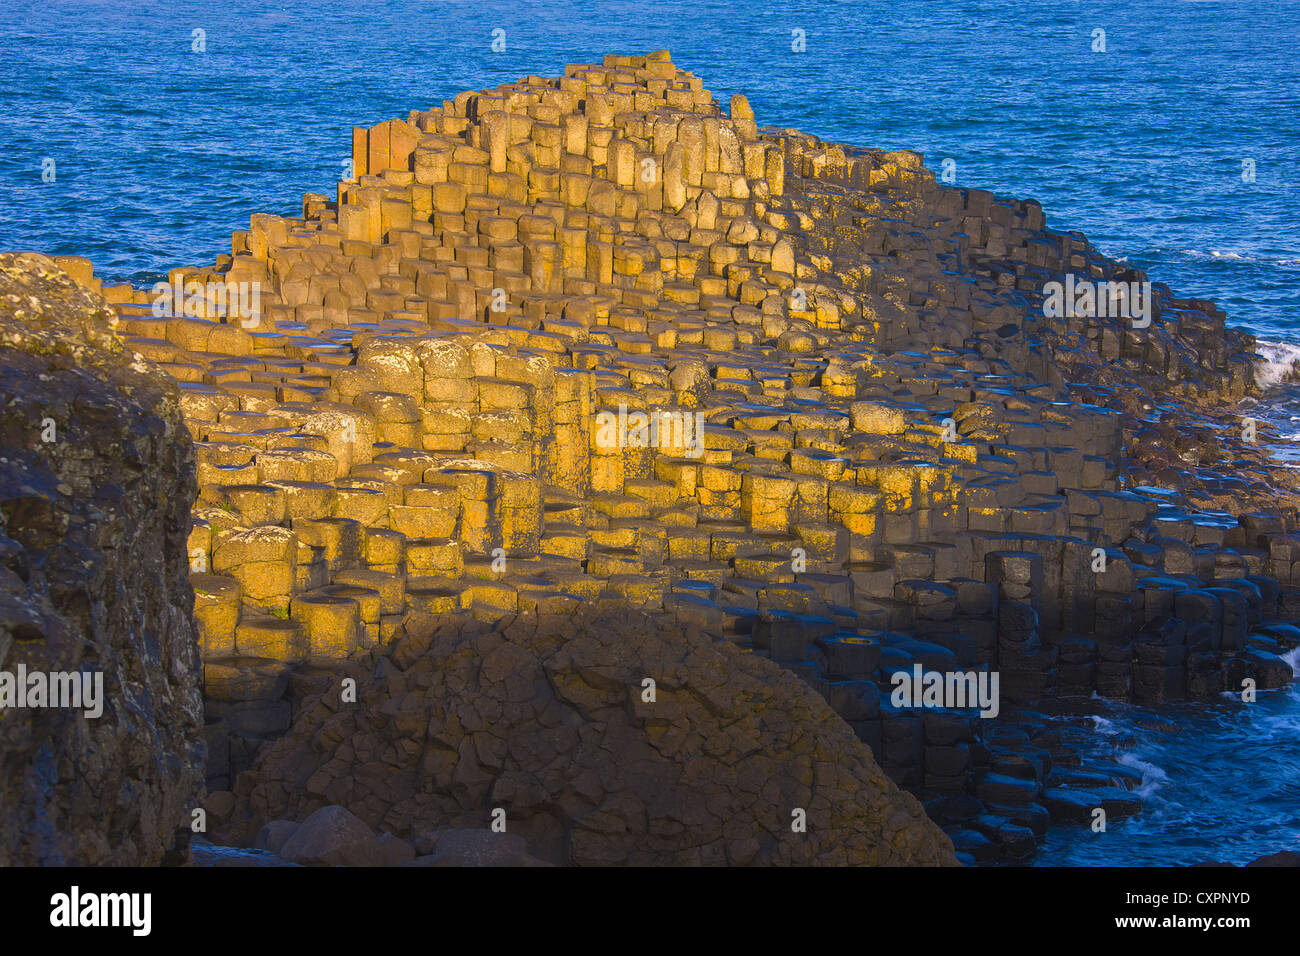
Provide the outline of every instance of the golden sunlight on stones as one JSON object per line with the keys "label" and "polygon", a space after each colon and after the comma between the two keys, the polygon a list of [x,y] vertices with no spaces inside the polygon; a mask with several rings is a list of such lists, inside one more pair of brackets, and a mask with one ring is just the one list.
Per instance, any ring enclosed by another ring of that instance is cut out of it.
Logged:
{"label": "golden sunlight on stones", "polygon": [[[227,709],[209,727],[211,787],[229,790],[284,721],[238,722],[240,706],[309,698],[342,660],[390,651],[410,614],[460,622],[571,614],[576,606],[634,607],[783,664],[822,694],[900,786],[956,794],[974,779],[980,720],[966,712],[922,717],[882,702],[879,684],[898,668],[999,667],[1007,700],[1095,693],[1149,701],[1221,691],[1218,654],[1276,614],[1281,583],[1300,582],[1300,549],[1256,499],[1239,496],[1223,529],[1203,514],[1229,505],[1225,483],[1170,456],[1143,404],[1155,395],[1192,413],[1246,394],[1252,344],[1210,302],[1163,296],[1160,320],[1139,331],[1109,318],[1051,317],[1040,308],[1044,283],[1070,271],[1106,279],[1126,270],[1075,234],[1048,231],[1039,204],[939,185],[918,154],[833,145],[796,131],[761,127],[743,95],[723,109],[698,79],[661,54],[569,66],[561,78],[531,77],[352,131],[353,177],[330,197],[307,195],[301,216],[254,215],[213,267],[173,269],[172,284],[259,283],[257,314],[157,306],[152,291],[112,288],[121,340],[175,378],[196,451],[200,496],[188,545],[210,696]],[[1147,625],[1177,604],[1205,621],[1208,652],[1134,652],[1154,640]],[[1094,547],[1109,555],[1105,575],[1089,570]],[[98,282],[79,260],[68,266],[83,284]],[[1222,455],[1253,454],[1225,438]],[[1182,499],[1142,491],[1158,483]]]}

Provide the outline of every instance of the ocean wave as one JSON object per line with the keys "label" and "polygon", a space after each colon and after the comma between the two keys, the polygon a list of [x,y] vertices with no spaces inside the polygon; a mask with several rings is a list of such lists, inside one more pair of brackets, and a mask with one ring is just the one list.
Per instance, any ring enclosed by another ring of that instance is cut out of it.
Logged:
{"label": "ocean wave", "polygon": [[1093,714],[1094,729],[1103,734],[1111,735],[1119,733],[1113,721]]}
{"label": "ocean wave", "polygon": [[1161,768],[1132,754],[1123,754],[1117,758],[1117,763],[1141,772],[1143,776],[1142,783],[1134,791],[1144,798],[1149,797],[1157,791],[1168,779],[1166,772]]}
{"label": "ocean wave", "polygon": [[1297,365],[1300,360],[1300,343],[1262,340],[1257,342],[1257,350],[1261,357],[1255,368],[1256,381],[1259,386],[1264,387],[1294,380],[1300,375]]}
{"label": "ocean wave", "polygon": [[[1277,255],[1257,254],[1246,252],[1214,250],[1180,249],[1172,250],[1171,254],[1196,261],[1211,262],[1239,262],[1274,266],[1291,267],[1300,266],[1300,258],[1293,255]],[[1165,251],[1157,248],[1156,255]]]}

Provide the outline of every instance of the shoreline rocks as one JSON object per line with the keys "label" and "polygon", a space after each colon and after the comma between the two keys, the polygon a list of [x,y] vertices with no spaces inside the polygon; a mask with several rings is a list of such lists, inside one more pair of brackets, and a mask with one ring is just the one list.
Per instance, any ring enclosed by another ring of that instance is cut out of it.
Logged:
{"label": "shoreline rocks", "polygon": [[[1277,687],[1291,679],[1283,654],[1300,643],[1300,504],[1294,472],[1271,466],[1256,424],[1235,410],[1254,390],[1255,342],[1211,302],[1184,296],[1097,251],[1082,234],[1051,229],[1039,204],[940,184],[918,154],[831,144],[794,130],[760,127],[743,95],[723,106],[663,52],[568,66],[562,78],[530,77],[353,131],[354,179],[303,199],[302,216],[256,214],[212,267],[172,269],[166,293],[112,286],[118,337],[174,377],[196,449],[198,493],[188,545],[205,674],[209,788],[218,793],[217,824],[242,841],[303,797],[292,763],[316,760],[301,728],[321,721],[328,695],[384,722],[409,671],[444,680],[408,654],[436,621],[442,640],[511,622],[650,616],[649,642],[667,621],[717,644],[739,673],[763,656],[822,696],[893,783],[914,793],[953,837],[964,862],[1025,858],[1055,818],[1135,811],[1121,770],[1086,767],[1034,714],[1036,708],[1104,697],[1150,703]],[[1000,717],[986,720],[968,699],[899,705],[892,690],[916,670],[997,679]],[[1141,316],[1098,306],[1059,308],[1059,288],[1146,289]],[[585,848],[539,830],[543,860],[634,858],[631,846]],[[376,827],[378,809],[310,790],[312,809],[336,802]],[[351,705],[338,698],[343,679],[378,681]],[[438,810],[456,827],[483,827],[467,807]],[[401,734],[418,740],[418,707]]]}

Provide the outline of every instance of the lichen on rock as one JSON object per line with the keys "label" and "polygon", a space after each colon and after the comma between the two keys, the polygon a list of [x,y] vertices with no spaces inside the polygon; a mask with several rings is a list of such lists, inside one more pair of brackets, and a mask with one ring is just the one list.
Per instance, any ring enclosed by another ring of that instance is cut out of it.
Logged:
{"label": "lichen on rock", "polygon": [[185,841],[177,836],[201,798],[203,772],[201,680],[185,545],[195,491],[193,445],[181,417],[175,385],[111,334],[116,317],[101,297],[79,286],[48,257],[27,254],[0,254],[0,635],[0,672],[102,673],[102,715],[52,706],[0,709],[0,865],[147,865],[184,855]]}

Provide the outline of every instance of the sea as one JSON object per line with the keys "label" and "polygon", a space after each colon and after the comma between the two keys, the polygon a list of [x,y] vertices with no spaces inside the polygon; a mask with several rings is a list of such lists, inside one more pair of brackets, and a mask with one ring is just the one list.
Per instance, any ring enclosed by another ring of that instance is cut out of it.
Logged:
{"label": "sea", "polygon": [[[1300,346],[1300,4],[1294,0],[739,0],[309,0],[227,3],[210,0],[0,0],[0,248],[89,256],[105,279],[149,285],[173,266],[211,264],[253,212],[297,213],[303,192],[332,192],[350,155],[350,130],[525,75],[558,75],[567,63],[666,49],[725,103],[734,92],[747,95],[761,125],[794,127],[841,143],[921,151],[931,169],[950,169],[956,183],[1042,202],[1051,228],[1083,231],[1101,251],[1140,267],[1182,294],[1217,300],[1233,323],[1257,335],[1262,398],[1248,406],[1280,460],[1300,465],[1300,386],[1291,381]],[[1300,691],[1295,684],[1248,705],[1229,699],[1152,711],[1099,704],[1092,744],[1142,771],[1147,810],[1100,836],[1087,830],[1055,830],[1035,862],[1044,865],[1135,865],[1238,862],[1300,845]]]}

